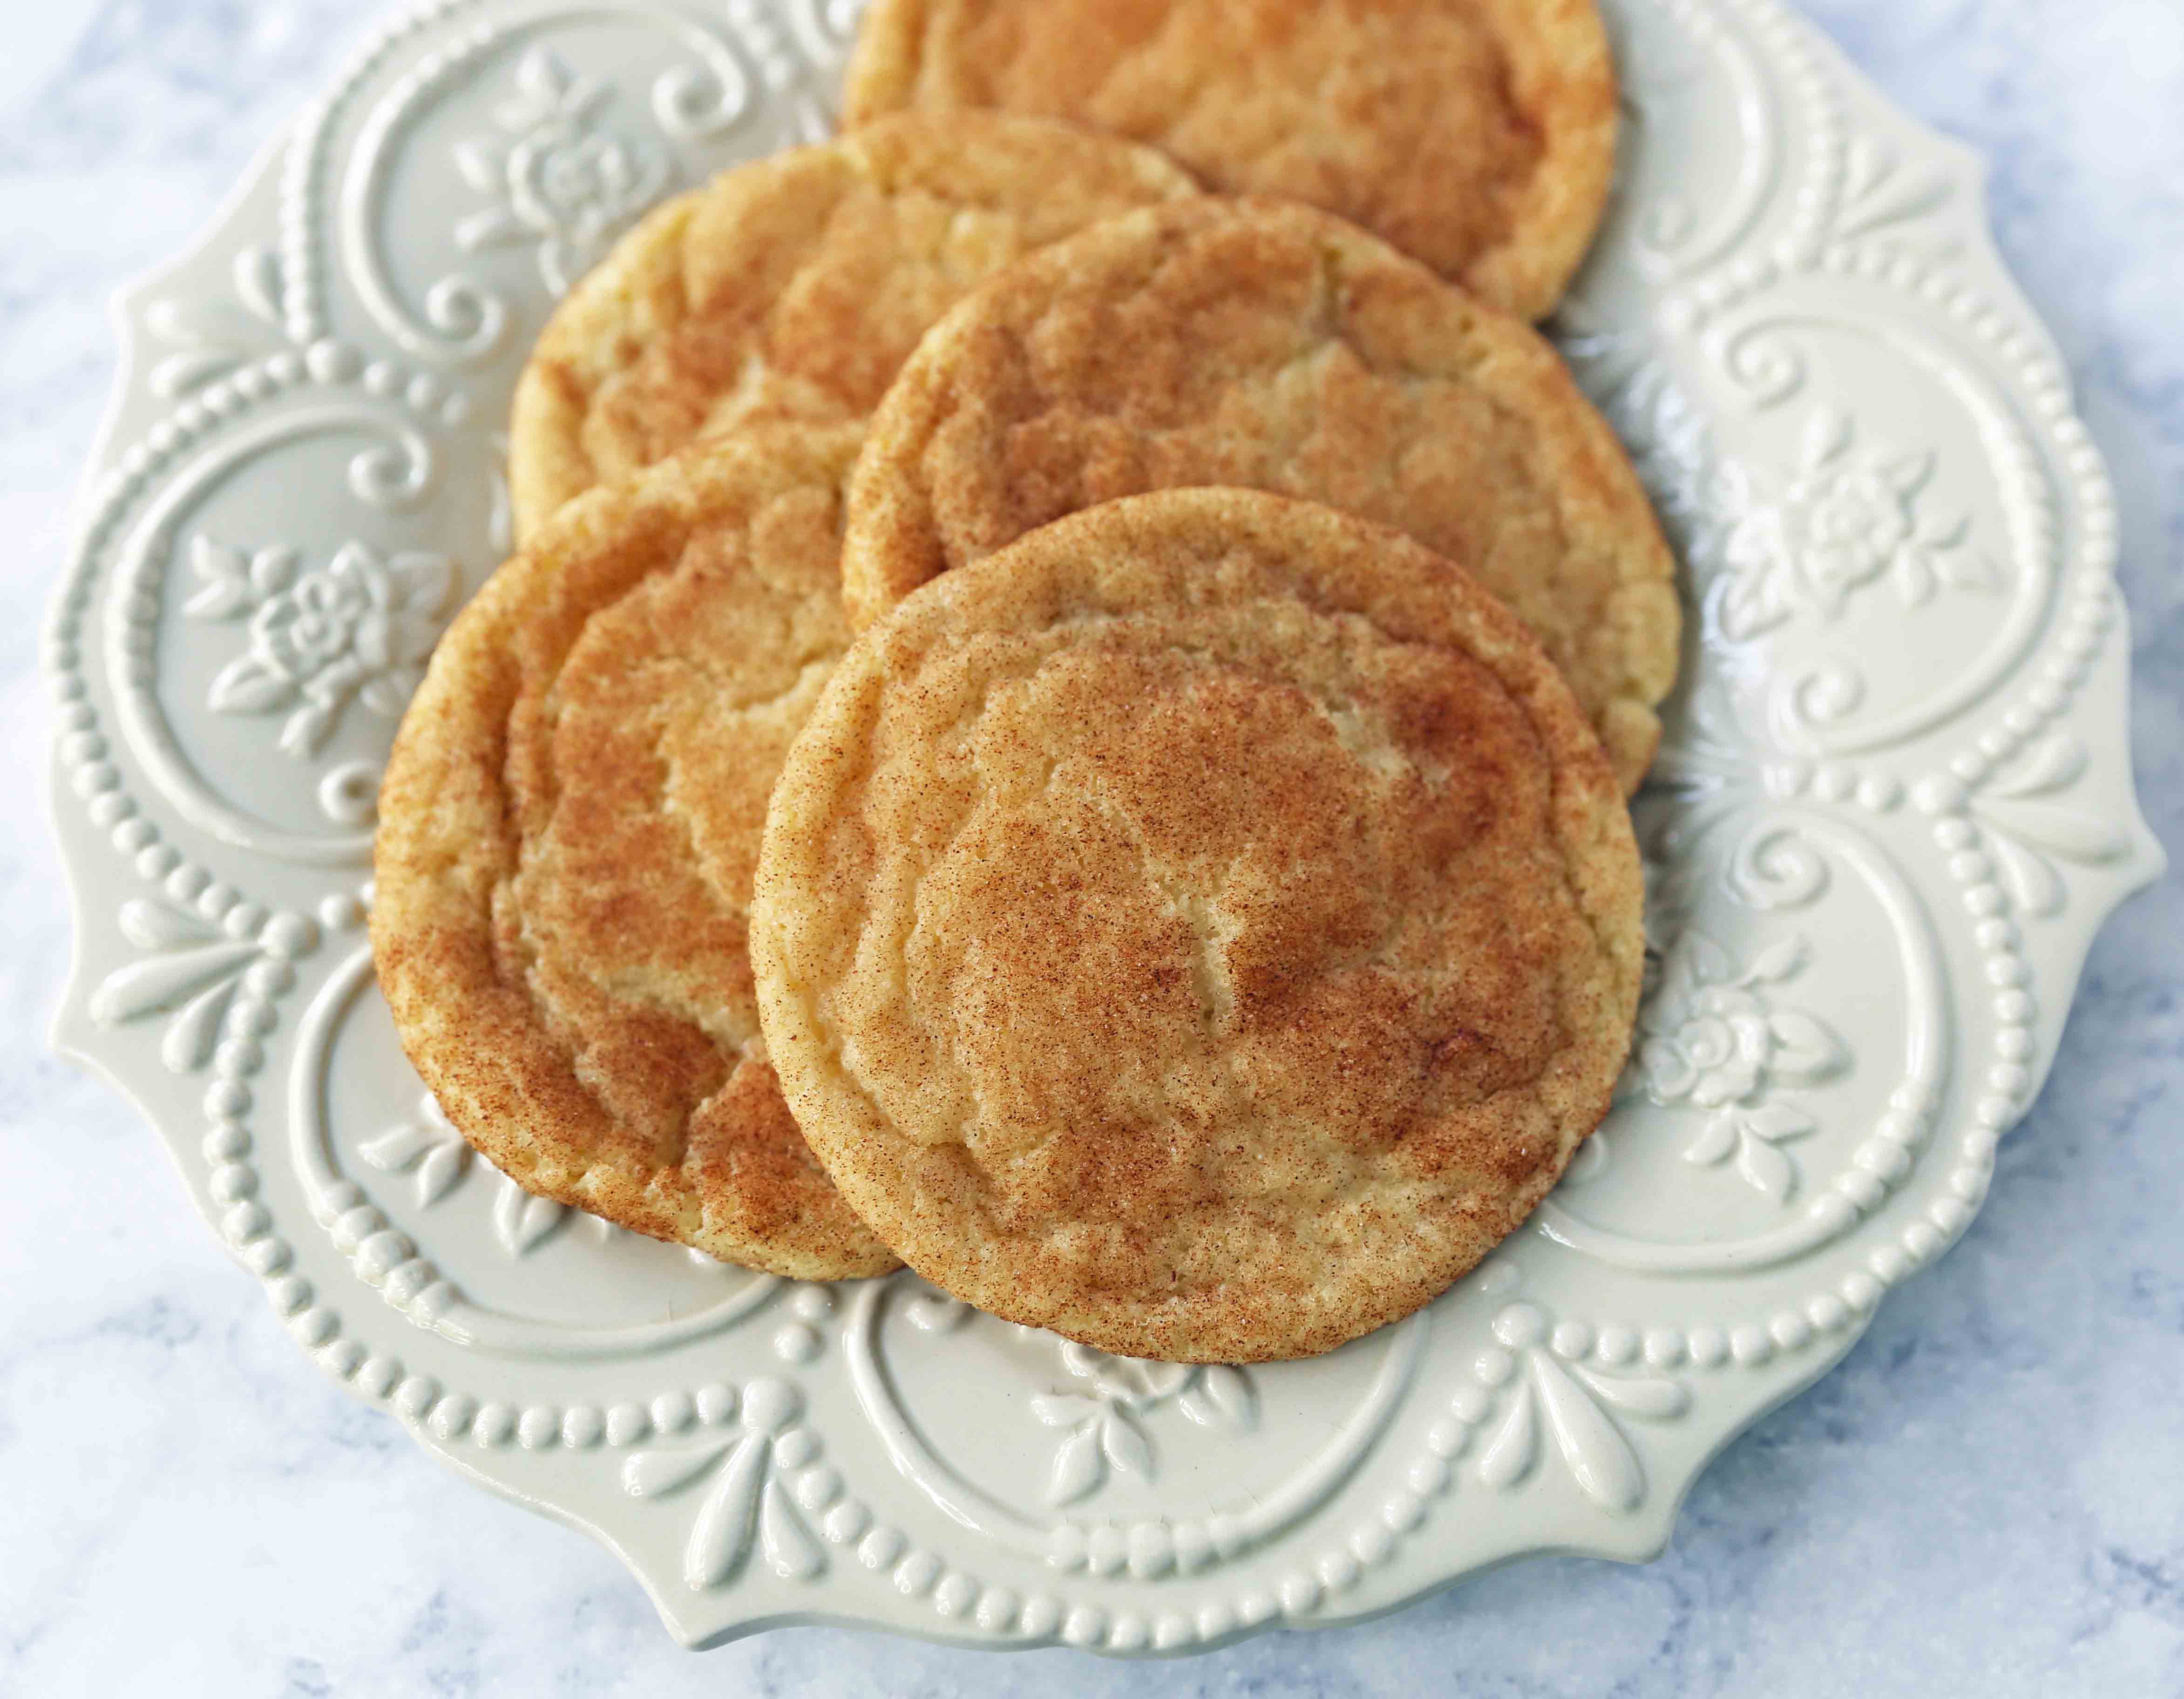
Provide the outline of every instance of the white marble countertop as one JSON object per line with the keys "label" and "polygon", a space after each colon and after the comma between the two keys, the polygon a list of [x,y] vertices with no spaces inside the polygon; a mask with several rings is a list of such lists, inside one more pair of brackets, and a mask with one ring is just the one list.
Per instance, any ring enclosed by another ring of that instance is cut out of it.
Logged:
{"label": "white marble countertop", "polygon": [[[33,638],[59,563],[68,505],[112,375],[109,292],[189,239],[272,127],[313,92],[375,8],[343,0],[17,0],[6,8],[0,77],[0,1694],[31,1696],[714,1694],[1832,1695],[2184,1695],[2184,1251],[2176,1144],[2184,1097],[2184,894],[2173,879],[2129,908],[2096,948],[2053,1080],[2003,1150],[1992,1200],[1964,1245],[1891,1301],[1841,1370],[1735,1446],[1700,1482],[1666,1556],[1642,1568],[1566,1559],[1523,1563],[1368,1627],[1259,1641],[1195,1662],[1126,1668],[1062,1652],[996,1657],[827,1629],[776,1632],[699,1657],[677,1649],[616,1561],[584,1539],[460,1485],[315,1369],[190,1210],[153,1136],[110,1091],[48,1057],[43,1039],[69,951],[59,877],[42,811],[47,738]],[[1804,0],[1810,12],[1902,104],[1986,153],[2000,242],[2066,352],[2123,495],[2126,584],[2136,626],[2136,742],[2148,816],[2176,860],[2184,848],[2184,9],[2174,0]]]}

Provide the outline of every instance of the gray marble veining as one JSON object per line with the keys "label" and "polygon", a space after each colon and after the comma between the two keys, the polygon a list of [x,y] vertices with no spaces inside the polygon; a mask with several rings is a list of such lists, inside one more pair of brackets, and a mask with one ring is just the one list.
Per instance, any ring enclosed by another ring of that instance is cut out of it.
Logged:
{"label": "gray marble veining", "polygon": [[[0,1211],[0,1695],[1049,1694],[1303,1695],[2184,1694],[2184,1239],[2179,1233],[2184,901],[2174,878],[2130,907],[2096,947],[2059,1062],[2038,1106],[2004,1146],[1992,1197],[1964,1245],[1893,1298],[1841,1370],[1731,1448],[1695,1490],[1669,1552],[1645,1568],[1568,1560],[1524,1563],[1361,1629],[1262,1639],[1201,1660],[1126,1668],[1060,1652],[998,1658],[821,1629],[778,1632],[697,1657],[674,1648],[621,1568],[585,1540],[453,1482],[379,1416],[326,1384],[196,1219],[148,1131],[110,1091],[47,1057],[43,1036],[68,951],[58,872],[42,814],[46,728],[33,641],[114,357],[104,302],[113,286],[186,243],[273,129],[323,81],[370,10],[329,0],[39,0],[8,14],[0,102],[0,749],[1,1122],[9,1164]],[[1807,0],[1808,10],[1903,105],[1987,153],[2000,242],[2064,348],[2120,487],[2137,655],[2136,741],[2146,812],[2175,856],[2184,844],[2184,12],[2171,0]]]}

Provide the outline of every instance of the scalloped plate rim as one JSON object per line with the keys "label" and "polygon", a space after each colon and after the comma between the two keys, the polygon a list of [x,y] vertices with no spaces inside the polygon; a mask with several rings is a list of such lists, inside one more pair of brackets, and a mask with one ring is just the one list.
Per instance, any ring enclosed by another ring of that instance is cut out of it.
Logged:
{"label": "scalloped plate rim", "polygon": [[[111,1087],[152,1127],[197,1210],[234,1263],[245,1267],[243,1254],[217,1231],[220,1203],[192,1179],[184,1133],[170,1133],[143,1090],[153,1064],[99,1043],[103,1030],[88,1014],[89,950],[99,830],[84,818],[55,748],[48,752],[46,806],[62,850],[59,860],[72,921],[70,961],[47,1039],[55,1055]],[[1329,1604],[1306,1622],[1240,1624],[1227,1635],[1173,1649],[1095,1650],[1108,1656],[1181,1657],[1221,1648],[1268,1630],[1354,1626],[1401,1610],[1474,1577],[1531,1556],[1567,1555],[1627,1563],[1651,1562],[1672,1540],[1691,1490],[1723,1451],[1776,1409],[1809,1390],[1858,1345],[1873,1316],[1858,1317],[1830,1347],[1812,1346],[1765,1401],[1741,1411],[1708,1444],[1699,1461],[1624,1527],[1651,1533],[1635,1541],[1526,1546],[1440,1576],[1401,1596],[1346,1615]],[[70,527],[70,546],[89,520],[96,471],[109,464],[136,397],[148,348],[141,313],[147,298],[211,253],[268,191],[295,138],[298,115],[292,114],[254,152],[244,171],[184,249],[112,292],[107,309],[120,351],[103,414],[93,437]],[[398,1412],[387,1411],[426,1451],[455,1474],[601,1542],[637,1579],[675,1637],[692,1650],[710,1647],[777,1627],[822,1626],[881,1630],[952,1647],[1003,1651],[1061,1641],[983,1639],[972,1631],[889,1623],[846,1609],[779,1612],[750,1616],[715,1630],[698,1629],[610,1525],[499,1479]],[[2070,928],[2069,983],[2075,1000],[2093,942],[2121,908],[2166,876],[2169,855],[2146,818],[2131,767],[2122,795],[2129,845],[2087,895],[2083,921]],[[1889,113],[1952,162],[1976,198],[1979,259],[2023,297],[1993,238],[1989,159],[1976,149],[1880,97]],[[1778,6],[1856,86],[1870,88],[1868,78],[1811,19]],[[2025,320],[2066,375],[2073,417],[2078,417],[2079,387],[2044,319],[2026,303]],[[2051,1044],[2037,1053],[2038,1067],[2008,1138],[2044,1085],[2060,1048]],[[2117,588],[2114,639],[2129,662],[2131,613]],[[309,1352],[323,1375],[362,1399],[355,1386]],[[2131,709],[2127,696],[2120,712],[2124,747],[2129,754]]]}

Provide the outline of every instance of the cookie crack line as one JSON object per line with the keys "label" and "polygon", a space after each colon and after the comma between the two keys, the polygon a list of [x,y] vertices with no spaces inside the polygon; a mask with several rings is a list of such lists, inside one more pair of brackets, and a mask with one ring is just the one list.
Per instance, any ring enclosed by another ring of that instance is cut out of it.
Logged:
{"label": "cookie crack line", "polygon": [[1087,793],[1112,821],[1128,833],[1139,855],[1141,871],[1149,883],[1162,894],[1172,914],[1189,929],[1193,939],[1192,975],[1206,1033],[1210,1039],[1223,1036],[1232,1017],[1235,1001],[1222,952],[1223,921],[1217,899],[1197,891],[1185,880],[1165,867],[1145,839],[1141,822],[1101,783],[1094,783]]}

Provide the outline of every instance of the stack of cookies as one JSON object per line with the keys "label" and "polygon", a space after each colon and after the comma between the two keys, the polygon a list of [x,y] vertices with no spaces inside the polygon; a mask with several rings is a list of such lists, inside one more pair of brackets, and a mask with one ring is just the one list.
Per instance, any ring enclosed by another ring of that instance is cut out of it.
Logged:
{"label": "stack of cookies", "polygon": [[1320,1353],[1429,1302],[1524,1219],[1603,1115],[1629,1044],[1641,969],[1640,870],[1624,802],[1650,761],[1680,643],[1670,557],[1621,449],[1528,320],[1551,310],[1600,218],[1612,164],[1614,81],[1591,0],[874,0],[857,46],[840,139],[741,167],[653,212],[554,314],[516,393],[510,465],[521,548],[453,625],[403,726],[382,791],[372,929],[379,974],[410,1058],[469,1141],[527,1189],[728,1261],[810,1280],[914,1269],[978,1307],[1121,1354],[1190,1362]]}

